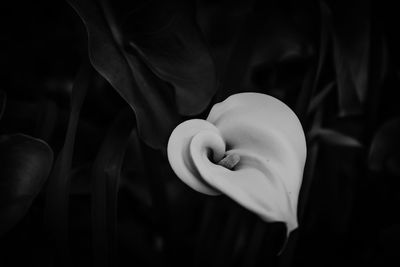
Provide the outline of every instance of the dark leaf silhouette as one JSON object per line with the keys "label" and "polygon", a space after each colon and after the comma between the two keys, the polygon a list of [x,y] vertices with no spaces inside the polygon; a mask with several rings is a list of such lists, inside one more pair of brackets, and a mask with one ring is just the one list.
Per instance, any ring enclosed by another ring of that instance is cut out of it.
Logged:
{"label": "dark leaf silhouette", "polygon": [[93,177],[92,188],[92,213],[94,260],[95,266],[114,266],[116,258],[116,246],[117,204],[121,170],[122,165],[131,132],[132,132],[135,120],[131,111],[124,109],[117,117],[111,126],[96,157],[93,167],[92,173]]}
{"label": "dark leaf silhouette", "polygon": [[[253,90],[267,93],[272,95],[281,99],[286,98],[290,95],[297,94],[298,88],[302,84],[303,77],[309,68],[307,64],[314,55],[314,48],[306,31],[312,31],[307,27],[312,25],[313,11],[308,4],[300,7],[294,3],[289,2],[269,1],[255,1],[252,12],[248,16],[232,52],[230,60],[227,67],[224,84],[224,89],[229,90],[227,95],[234,93],[240,90],[244,91]],[[305,10],[311,13],[306,15]],[[233,88],[242,87],[235,90]]]}
{"label": "dark leaf silhouette", "polygon": [[[313,183],[315,179],[315,175],[317,166],[317,162],[320,151],[320,143],[316,142],[310,142],[310,138],[307,144],[308,150],[306,163],[303,176],[303,182],[301,188],[301,193],[299,201],[298,213],[299,221],[301,222],[304,220],[306,208],[310,197],[311,188]],[[313,123],[311,131],[321,128],[321,125],[323,121],[324,113],[324,108],[323,106],[319,109],[317,109],[316,113],[313,119]],[[289,248],[289,256],[288,261],[292,260],[291,249]],[[296,246],[297,241],[296,238],[294,244],[288,243],[289,247],[291,246]]]}
{"label": "dark leaf silhouette", "polygon": [[68,217],[69,199],[71,178],[70,173],[75,143],[75,137],[80,116],[80,112],[91,80],[93,70],[88,62],[84,61],[77,75],[72,91],[70,113],[67,130],[63,146],[56,160],[50,176],[47,190],[47,194],[45,215],[45,219],[51,233],[51,237],[55,243],[58,256],[56,260],[60,261],[59,264],[66,261],[68,257],[67,243],[68,239]]}
{"label": "dark leaf silhouette", "polygon": [[313,85],[313,92],[315,91],[319,81],[320,81],[320,77],[326,60],[327,52],[330,39],[329,33],[332,31],[331,18],[331,11],[324,1],[320,1],[319,3],[320,15],[320,19],[321,23],[320,30],[319,51],[318,56],[318,64],[317,69],[315,75],[315,79]]}
{"label": "dark leaf silhouette", "polygon": [[368,166],[370,170],[377,171],[386,171],[389,173],[396,175],[400,175],[400,138],[399,140],[400,132],[400,118],[396,118],[387,122],[378,130],[373,139],[370,148],[368,158]]}
{"label": "dark leaf silhouette", "polygon": [[216,88],[215,69],[210,55],[195,23],[194,8],[191,1],[131,1],[127,2],[89,1],[82,1],[70,0],[70,4],[73,6],[84,22],[88,31],[90,60],[96,69],[119,93],[128,103],[135,112],[141,137],[150,145],[155,148],[159,148],[165,145],[170,133],[179,120],[181,115],[194,115],[204,110],[210,102]]}
{"label": "dark leaf silhouette", "polygon": [[318,94],[314,96],[320,83],[321,76],[324,65],[326,60],[329,41],[329,34],[331,31],[331,15],[329,7],[322,1],[319,2],[320,16],[320,21],[319,38],[318,61],[315,67],[315,74],[313,70],[314,77],[311,86],[311,81],[305,82],[307,81],[306,77],[303,83],[303,87],[298,97],[296,108],[298,115],[306,117],[324,100],[326,95],[331,91],[333,83],[326,85]]}
{"label": "dark leaf silhouette", "polygon": [[308,114],[310,114],[312,113],[320,107],[324,101],[325,100],[326,100],[328,95],[332,92],[335,85],[335,82],[330,82],[332,83],[327,84],[322,90],[311,99],[310,104],[308,108]]}
{"label": "dark leaf silhouette", "polygon": [[350,115],[361,114],[366,96],[368,81],[369,60],[370,46],[370,1],[353,1],[351,2],[343,2],[345,8],[340,4],[336,5],[332,5],[333,15],[333,23],[334,27],[333,40],[334,58],[339,97],[339,114],[343,116]]}
{"label": "dark leaf silhouette", "polygon": [[[199,25],[210,47],[216,66],[217,72],[223,76],[227,61],[238,38],[246,21],[246,18],[253,9],[253,0],[248,1],[197,1],[196,12]],[[250,40],[248,40],[251,45]]]}
{"label": "dark leaf silhouette", "polygon": [[[167,1],[158,0],[150,2],[145,0],[139,1],[121,1],[109,1],[112,11],[115,11],[114,17],[117,25],[110,25],[119,28],[123,43],[132,46],[148,67],[152,69],[157,76],[173,85],[179,112],[184,115],[194,115],[204,110],[212,97],[216,86],[216,80],[213,62],[195,20],[195,15],[194,1],[177,0]],[[114,7],[118,7],[117,11]]]}
{"label": "dark leaf silhouette", "polygon": [[25,216],[34,200],[40,191],[47,178],[52,166],[53,157],[53,153],[51,149],[44,141],[22,134],[17,134],[13,135],[6,135],[0,136],[0,160],[1,164],[0,171],[0,236],[9,230]]}
{"label": "dark leaf silhouette", "polygon": [[4,113],[6,105],[7,97],[6,93],[4,91],[0,90],[0,119],[1,119]]}
{"label": "dark leaf silhouette", "polygon": [[325,143],[338,146],[357,147],[362,147],[363,145],[356,139],[352,137],[331,129],[319,128],[317,128],[310,131],[307,136],[310,142],[317,140],[320,140]]}

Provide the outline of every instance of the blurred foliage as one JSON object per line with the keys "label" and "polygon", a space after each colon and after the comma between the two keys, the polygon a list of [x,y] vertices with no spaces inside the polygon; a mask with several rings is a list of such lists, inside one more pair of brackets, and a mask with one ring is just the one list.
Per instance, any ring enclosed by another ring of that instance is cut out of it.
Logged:
{"label": "blurred foliage", "polygon": [[216,74],[213,62],[195,21],[194,2],[179,0],[166,2],[162,1],[78,1],[70,0],[71,5],[81,17],[87,29],[88,34],[89,56],[94,67],[118,92],[128,103],[132,108],[136,115],[139,132],[144,141],[152,147],[159,148],[165,147],[170,133],[177,124],[181,115],[191,115],[200,113],[209,103],[216,89]]}
{"label": "blurred foliage", "polygon": [[28,211],[32,203],[41,190],[45,182],[51,168],[53,159],[53,153],[50,147],[44,141],[20,134],[13,135],[4,135],[0,136],[0,160],[2,163],[2,168],[0,168],[0,186],[1,190],[0,207],[0,236],[8,231],[24,217]]}
{"label": "blurred foliage", "polygon": [[[0,89],[0,266],[124,266],[128,264],[138,266],[377,266],[399,264],[400,238],[400,174],[398,89],[400,85],[400,62],[397,9],[392,4],[356,0],[339,2],[330,0],[216,1],[142,1],[70,0],[15,3],[9,3],[0,19],[2,27],[1,72],[4,77]],[[307,136],[308,155],[299,202],[299,228],[291,235],[287,244],[283,244],[285,231],[283,223],[266,223],[226,197],[207,197],[194,192],[176,178],[167,161],[165,150],[166,141],[173,127],[186,118],[204,118],[213,104],[232,94],[245,91],[254,91],[269,94],[288,104],[299,116]]]}

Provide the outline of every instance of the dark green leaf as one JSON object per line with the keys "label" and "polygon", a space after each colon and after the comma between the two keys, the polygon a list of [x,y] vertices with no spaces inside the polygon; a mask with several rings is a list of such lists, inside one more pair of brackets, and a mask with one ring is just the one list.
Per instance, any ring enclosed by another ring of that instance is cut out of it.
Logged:
{"label": "dark green leaf", "polygon": [[254,0],[248,1],[196,1],[197,3],[196,10],[198,23],[210,47],[216,65],[217,73],[223,74],[228,58],[235,43],[235,40],[240,32],[244,21],[249,12],[251,12]]}
{"label": "dark green leaf", "polygon": [[1,119],[4,113],[6,105],[7,97],[6,93],[4,91],[0,90],[0,119]]}
{"label": "dark green leaf", "polygon": [[210,55],[201,38],[194,19],[194,10],[190,1],[143,1],[113,2],[103,1],[99,4],[94,1],[83,1],[69,0],[85,24],[88,32],[90,59],[95,68],[119,93],[128,103],[135,112],[141,137],[152,147],[157,148],[165,146],[171,131],[180,120],[179,113],[183,115],[191,115],[199,113],[207,107],[215,91],[216,83],[215,70]]}
{"label": "dark green leaf", "polygon": [[339,97],[339,115],[343,116],[359,114],[363,111],[363,105],[365,101],[368,84],[369,58],[370,50],[370,21],[371,5],[370,1],[363,1],[359,0],[350,2],[341,2],[343,4],[333,5],[333,13],[334,27],[333,40],[334,58]]}
{"label": "dark green leaf", "polygon": [[[311,193],[311,189],[316,178],[315,175],[317,167],[317,161],[319,156],[320,150],[320,144],[316,142],[310,143],[308,139],[307,146],[307,155],[306,162],[303,175],[303,179],[301,187],[301,191],[298,206],[298,217],[300,228],[305,219],[306,210],[308,206]],[[286,245],[288,247],[282,252],[280,262],[280,266],[293,266],[293,262],[298,245],[299,239],[299,232],[295,230],[294,234],[290,235]],[[318,109],[313,119],[312,129],[316,129],[320,128],[324,117],[324,108],[322,105],[322,108]]]}
{"label": "dark green leaf", "polygon": [[[378,126],[382,108],[387,105],[384,100],[392,98],[387,92],[386,84],[390,79],[390,75],[389,60],[393,60],[391,56],[389,59],[389,50],[387,38],[385,33],[378,34],[374,34],[378,26],[374,26],[372,30],[371,47],[376,47],[371,51],[370,62],[370,81],[366,103],[366,128],[365,130],[368,134],[368,138],[371,138]],[[389,87],[393,86],[398,87],[395,85],[390,85]]]}
{"label": "dark green leaf", "polygon": [[244,258],[244,266],[256,266],[257,258],[258,254],[259,254],[263,244],[262,243],[263,239],[266,235],[267,225],[264,221],[261,221],[257,220],[255,224],[250,231],[250,235]]}
{"label": "dark green leaf", "polygon": [[223,90],[219,91],[218,99],[222,100],[228,96],[235,93],[245,91],[257,91],[270,94],[281,99],[286,97],[290,91],[297,92],[298,90],[290,90],[300,84],[307,68],[308,61],[313,53],[313,47],[311,46],[305,30],[308,26],[312,26],[309,13],[306,17],[304,10],[310,6],[306,5],[302,6],[284,1],[248,1],[254,2],[235,40],[223,78],[222,87]]}
{"label": "dark green leaf", "polygon": [[216,241],[215,255],[213,258],[213,266],[221,266],[225,263],[228,262],[234,253],[234,242],[236,239],[235,233],[237,233],[239,229],[241,216],[243,216],[243,210],[239,206],[233,205],[228,209],[227,220],[224,225],[223,229],[220,230],[218,237],[218,241]]}
{"label": "dark green leaf", "polygon": [[313,79],[315,71],[314,67],[309,67],[308,71],[307,72],[304,76],[300,90],[299,95],[296,101],[295,112],[299,119],[302,124],[306,124],[307,114],[307,109],[309,105],[310,100],[313,89]]}
{"label": "dark green leaf", "polygon": [[0,160],[1,164],[0,171],[0,236],[10,229],[23,218],[28,211],[33,201],[41,190],[50,172],[53,160],[53,153],[50,147],[44,141],[28,136],[19,134],[7,135],[0,136]]}
{"label": "dark green leaf", "polygon": [[121,168],[131,132],[135,121],[132,113],[130,109],[124,109],[117,117],[108,132],[98,153],[94,163],[92,173],[93,179],[92,186],[92,216],[93,234],[92,236],[94,252],[94,266],[115,266],[116,254],[116,228],[118,191],[119,187]]}
{"label": "dark green leaf", "polygon": [[80,116],[80,112],[90,81],[92,69],[89,63],[85,62],[82,66],[75,81],[72,91],[70,113],[69,121],[64,144],[58,156],[51,174],[49,180],[47,191],[46,207],[45,216],[46,222],[51,232],[51,237],[55,242],[58,264],[67,264],[68,252],[67,248],[68,236],[68,214],[70,187],[70,171],[71,167],[75,141],[75,136]]}
{"label": "dark green leaf", "polygon": [[372,141],[369,152],[368,161],[368,166],[370,170],[377,171],[387,171],[390,173],[399,175],[400,171],[398,166],[400,166],[400,118],[395,118],[385,123],[381,127],[376,133]]}
{"label": "dark green leaf", "polygon": [[377,244],[380,248],[377,253],[377,255],[374,255],[374,266],[388,266],[392,265],[392,266],[400,264],[400,260],[398,254],[400,250],[400,224],[397,222],[383,228],[379,230],[379,238]]}
{"label": "dark green leaf", "polygon": [[320,29],[320,37],[318,57],[318,64],[315,76],[315,78],[313,86],[313,93],[318,85],[324,64],[326,60],[327,53],[328,47],[328,42],[330,39],[329,33],[332,31],[331,26],[332,28],[331,21],[331,11],[324,1],[319,1],[320,15],[321,26]]}
{"label": "dark green leaf", "polygon": [[313,112],[322,104],[334,87],[335,83],[336,82],[332,82],[328,84],[321,90],[321,91],[312,98],[309,106],[308,111],[309,114]]}
{"label": "dark green leaf", "polygon": [[355,147],[361,147],[363,146],[359,141],[352,137],[331,129],[321,128],[315,128],[317,129],[312,129],[308,134],[308,138],[309,142],[312,142],[316,140],[319,140],[327,144],[340,146]]}
{"label": "dark green leaf", "polygon": [[218,239],[215,231],[216,225],[216,220],[213,220],[215,215],[218,212],[217,207],[217,203],[214,199],[208,198],[202,210],[201,222],[200,220],[199,224],[199,228],[198,233],[196,237],[195,251],[194,256],[194,267],[204,266],[204,264],[208,259],[212,257],[212,253],[210,251],[210,246],[214,246],[213,242]]}
{"label": "dark green leaf", "polygon": [[295,109],[297,114],[300,118],[303,123],[306,123],[307,115],[316,103],[315,102],[316,97],[313,98],[319,84],[321,75],[326,58],[329,38],[329,33],[331,30],[331,16],[329,7],[321,0],[319,3],[319,15],[320,25],[319,34],[318,61],[316,66],[311,68],[306,74],[302,85],[301,90],[297,98],[296,109]]}
{"label": "dark green leaf", "polygon": [[38,104],[42,107],[39,113],[37,126],[36,129],[37,136],[44,140],[50,140],[55,131],[56,126],[59,119],[59,109],[55,101],[47,99],[42,101]]}
{"label": "dark green leaf", "polygon": [[386,36],[382,36],[379,41],[380,41],[379,58],[379,75],[377,75],[377,84],[380,88],[382,86],[388,74],[389,64],[389,55],[387,38],[384,37]]}
{"label": "dark green leaf", "polygon": [[128,42],[140,56],[149,68],[162,79],[172,84],[174,88],[179,112],[183,115],[193,115],[199,113],[205,109],[210,101],[216,89],[216,75],[212,59],[199,30],[196,20],[194,1],[177,0],[169,1],[157,0],[150,2],[146,0],[139,1],[122,1],[108,1],[114,7],[118,5],[118,10],[113,9],[116,22],[114,26],[121,25],[120,30],[124,42]]}

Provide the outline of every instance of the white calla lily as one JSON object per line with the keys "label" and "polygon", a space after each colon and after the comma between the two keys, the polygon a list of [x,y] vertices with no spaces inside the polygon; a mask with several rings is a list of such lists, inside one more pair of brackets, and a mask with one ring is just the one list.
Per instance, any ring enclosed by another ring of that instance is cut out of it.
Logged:
{"label": "white calla lily", "polygon": [[[179,178],[188,185],[199,192],[210,195],[225,194],[246,208],[259,215],[263,219],[268,222],[279,221],[286,222],[288,233],[297,227],[297,207],[298,199],[306,156],[306,146],[304,133],[301,124],[292,110],[282,102],[268,95],[257,93],[241,93],[230,96],[224,101],[215,105],[211,110],[207,120],[194,119],[183,122],[175,128],[170,137],[168,144],[168,157],[171,167]],[[217,163],[229,156],[228,161],[234,161],[232,166],[228,168],[222,164]]]}

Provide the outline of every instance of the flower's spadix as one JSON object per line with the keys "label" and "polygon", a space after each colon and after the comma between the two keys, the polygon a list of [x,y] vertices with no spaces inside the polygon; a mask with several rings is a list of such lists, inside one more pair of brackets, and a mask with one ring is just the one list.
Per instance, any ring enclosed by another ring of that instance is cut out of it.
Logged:
{"label": "flower's spadix", "polygon": [[285,222],[289,233],[297,227],[297,209],[298,197],[301,184],[306,156],[306,147],[305,138],[301,124],[292,110],[282,102],[268,95],[257,93],[241,93],[230,96],[224,101],[215,105],[211,110],[207,120],[194,119],[186,121],[176,127],[170,137],[168,145],[168,158],[172,168],[178,177],[188,185],[199,192],[211,195],[225,194],[243,206],[259,215],[267,222],[280,221]]}
{"label": "flower's spadix", "polygon": [[229,154],[218,162],[218,164],[227,168],[231,170],[238,164],[240,160],[240,156],[236,154]]}

